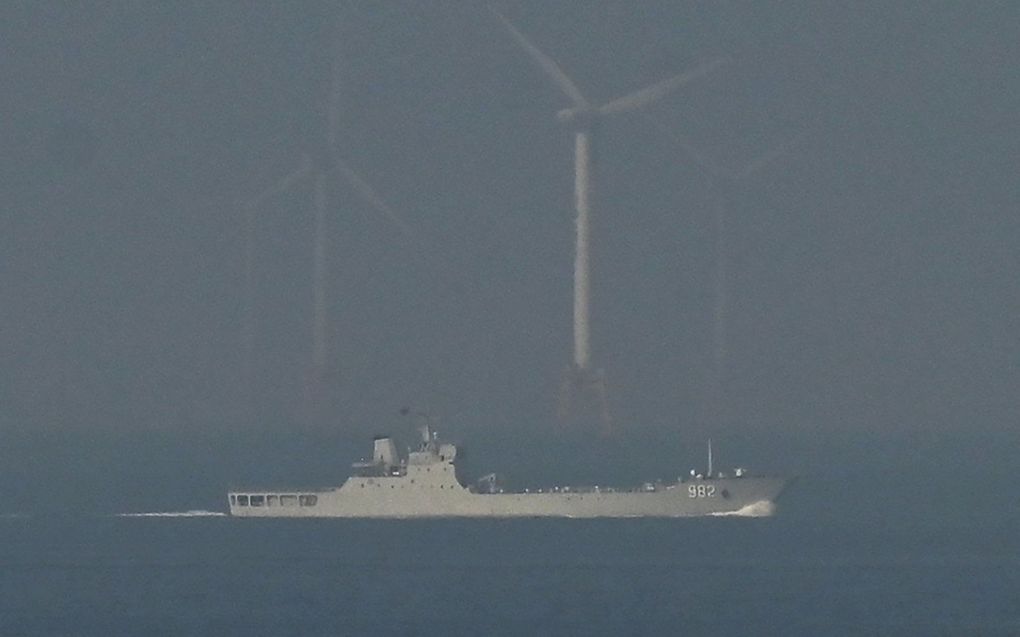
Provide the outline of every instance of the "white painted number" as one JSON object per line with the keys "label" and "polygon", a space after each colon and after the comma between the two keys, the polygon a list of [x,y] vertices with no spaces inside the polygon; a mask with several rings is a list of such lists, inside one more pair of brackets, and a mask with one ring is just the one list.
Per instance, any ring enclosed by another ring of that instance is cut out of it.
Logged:
{"label": "white painted number", "polygon": [[708,498],[715,497],[716,487],[713,485],[707,485],[703,484],[693,485],[693,484],[688,487],[689,498]]}

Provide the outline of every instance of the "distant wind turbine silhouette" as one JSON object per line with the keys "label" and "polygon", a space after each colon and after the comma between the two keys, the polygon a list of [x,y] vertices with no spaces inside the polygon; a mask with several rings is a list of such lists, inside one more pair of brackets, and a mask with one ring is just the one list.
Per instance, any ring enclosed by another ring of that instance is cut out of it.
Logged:
{"label": "distant wind turbine silhouette", "polygon": [[324,142],[304,152],[293,170],[245,204],[247,221],[245,260],[246,273],[245,346],[250,366],[255,343],[255,221],[258,209],[268,200],[290,189],[306,178],[310,177],[315,223],[312,251],[313,259],[313,316],[312,323],[311,398],[314,404],[320,399],[322,385],[330,375],[327,297],[329,269],[327,216],[330,183],[337,179],[351,187],[362,199],[405,235],[411,235],[411,229],[338,152],[340,85],[339,63],[335,56],[331,61],[330,88],[326,108],[326,133]]}
{"label": "distant wind turbine silhouette", "polygon": [[727,216],[726,196],[729,191],[755,174],[768,167],[802,141],[809,131],[805,129],[785,142],[776,146],[736,169],[724,166],[698,149],[684,136],[649,117],[650,121],[669,138],[676,142],[704,173],[709,193],[712,200],[715,238],[713,283],[712,340],[712,368],[707,395],[707,409],[711,423],[716,426],[723,418],[728,350],[729,261],[729,251],[727,245]]}
{"label": "distant wind turbine silhouette", "polygon": [[580,398],[595,393],[604,433],[611,429],[604,370],[592,367],[590,337],[590,263],[592,183],[592,141],[597,123],[604,117],[639,109],[661,98],[692,80],[705,75],[724,62],[724,58],[716,59],[631,93],[596,106],[591,103],[557,63],[539,49],[499,11],[490,6],[492,12],[519,45],[573,105],[558,112],[556,117],[575,131],[575,178],[576,234],[574,269],[573,346],[573,361],[564,376],[560,396],[560,418],[568,419]]}

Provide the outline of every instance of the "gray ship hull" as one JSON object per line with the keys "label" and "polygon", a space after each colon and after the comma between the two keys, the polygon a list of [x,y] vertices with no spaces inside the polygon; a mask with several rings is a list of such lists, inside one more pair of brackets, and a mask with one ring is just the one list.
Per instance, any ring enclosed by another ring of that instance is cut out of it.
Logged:
{"label": "gray ship hull", "polygon": [[[775,502],[788,483],[785,478],[762,477],[714,478],[656,486],[652,489],[635,491],[594,490],[541,493],[473,493],[459,485],[426,487],[396,484],[397,478],[352,478],[339,488],[321,490],[278,492],[252,490],[230,493],[230,514],[241,517],[329,517],[350,518],[537,517],[593,518],[606,517],[681,517],[719,515],[767,516],[773,514]],[[249,504],[239,505],[237,496],[247,496]],[[256,507],[251,505],[253,497],[258,499]],[[297,496],[298,505],[288,496]]]}

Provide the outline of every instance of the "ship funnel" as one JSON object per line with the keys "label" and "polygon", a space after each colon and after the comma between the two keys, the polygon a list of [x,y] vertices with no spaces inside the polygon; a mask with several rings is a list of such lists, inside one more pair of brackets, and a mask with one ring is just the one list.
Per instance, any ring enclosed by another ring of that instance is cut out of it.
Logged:
{"label": "ship funnel", "polygon": [[398,464],[398,458],[395,444],[391,437],[378,437],[374,439],[373,462],[384,465],[388,467],[394,466]]}

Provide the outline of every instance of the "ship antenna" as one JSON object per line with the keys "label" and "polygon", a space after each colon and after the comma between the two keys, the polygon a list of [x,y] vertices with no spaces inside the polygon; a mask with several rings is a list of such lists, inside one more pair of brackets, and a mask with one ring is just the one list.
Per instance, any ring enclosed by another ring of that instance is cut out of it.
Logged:
{"label": "ship antenna", "polygon": [[712,441],[710,437],[708,440],[708,462],[707,473],[706,477],[712,477],[713,473],[713,464]]}
{"label": "ship antenna", "polygon": [[419,423],[417,427],[422,437],[422,450],[433,448],[437,436],[433,430],[433,424],[434,420],[431,412],[420,410],[412,410],[408,407],[404,407],[399,411],[402,416],[412,415],[417,418]]}

